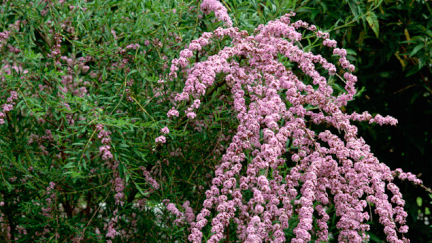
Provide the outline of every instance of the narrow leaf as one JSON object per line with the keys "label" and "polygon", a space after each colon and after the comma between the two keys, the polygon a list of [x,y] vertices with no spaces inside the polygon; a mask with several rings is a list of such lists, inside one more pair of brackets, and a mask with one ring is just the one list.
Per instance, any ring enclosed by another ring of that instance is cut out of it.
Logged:
{"label": "narrow leaf", "polygon": [[416,65],[410,69],[407,74],[406,77],[408,77],[420,71],[419,65]]}
{"label": "narrow leaf", "polygon": [[416,54],[419,50],[420,50],[425,46],[422,44],[420,44],[416,46],[411,53],[410,56],[411,57]]}
{"label": "narrow leaf", "polygon": [[378,39],[379,35],[379,25],[376,14],[372,12],[370,12],[366,17],[366,19],[369,25],[372,29],[377,37]]}

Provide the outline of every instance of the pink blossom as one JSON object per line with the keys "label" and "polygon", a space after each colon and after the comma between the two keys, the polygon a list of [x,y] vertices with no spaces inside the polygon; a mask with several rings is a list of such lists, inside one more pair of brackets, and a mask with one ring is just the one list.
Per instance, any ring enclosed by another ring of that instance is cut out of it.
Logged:
{"label": "pink blossom", "polygon": [[177,116],[178,117],[179,116],[179,112],[173,108],[167,113],[168,118],[169,117],[173,116]]}
{"label": "pink blossom", "polygon": [[[346,57],[347,50],[336,48],[337,41],[329,39],[329,35],[303,21],[290,22],[295,13],[290,13],[265,25],[260,25],[253,36],[236,28],[219,28],[210,33],[205,33],[180,52],[180,58],[172,60],[170,79],[177,78],[177,70],[185,70],[185,85],[182,92],[176,95],[174,101],[177,106],[180,101],[191,102],[184,110],[188,119],[196,119],[196,110],[200,108],[201,98],[211,86],[215,84],[216,75],[225,72],[226,87],[230,89],[232,102],[231,106],[236,115],[238,126],[216,169],[210,187],[206,192],[201,211],[190,225],[189,241],[202,242],[202,230],[210,221],[212,234],[208,242],[219,242],[231,221],[236,222],[239,242],[285,242],[284,232],[295,214],[298,221],[293,231],[295,235],[291,242],[310,242],[313,233],[322,241],[328,240],[328,215],[324,207],[333,202],[338,220],[336,226],[340,232],[337,240],[359,242],[368,237],[363,233],[369,230],[367,204],[373,203],[380,222],[383,226],[388,241],[398,242],[397,231],[406,232],[405,222],[406,214],[403,208],[405,203],[398,189],[392,182],[395,177],[421,183],[414,175],[397,170],[393,172],[384,164],[379,162],[363,139],[358,137],[358,128],[350,123],[354,120],[372,123],[397,125],[397,120],[392,117],[372,116],[366,112],[347,114],[341,110],[355,96],[357,77],[352,73],[355,68]],[[311,31],[339,56],[340,70],[321,55],[303,51],[298,42],[302,40],[301,28]],[[212,43],[213,39],[221,38],[228,36],[233,40],[231,44],[206,60],[189,65],[189,58],[193,53]],[[217,18],[224,21],[230,26],[230,20],[222,4],[215,0],[204,0],[200,9],[206,14],[213,10]],[[274,57],[281,54],[298,67],[301,72],[312,80],[312,85],[304,82]],[[346,92],[336,96],[327,80],[341,72]],[[340,132],[336,135],[327,130],[318,134],[309,128],[309,123],[325,124]],[[171,204],[166,208],[178,217],[178,223],[184,222],[184,215]],[[279,169],[285,164],[286,153],[295,164],[288,172]],[[248,58],[248,65],[240,65],[232,57]],[[168,118],[180,115],[174,106],[167,114]],[[386,186],[393,195],[390,200],[386,193]],[[317,231],[312,231],[315,218],[318,226]],[[252,193],[252,198],[245,197],[247,189]],[[320,68],[326,69],[325,76],[320,73]],[[210,212],[216,212],[210,220]],[[400,224],[396,229],[395,221]]]}
{"label": "pink blossom", "polygon": [[161,132],[165,134],[168,134],[170,132],[168,128],[169,127],[165,127],[161,129]]}
{"label": "pink blossom", "polygon": [[166,143],[166,137],[164,136],[160,136],[156,138],[155,141],[157,143]]}

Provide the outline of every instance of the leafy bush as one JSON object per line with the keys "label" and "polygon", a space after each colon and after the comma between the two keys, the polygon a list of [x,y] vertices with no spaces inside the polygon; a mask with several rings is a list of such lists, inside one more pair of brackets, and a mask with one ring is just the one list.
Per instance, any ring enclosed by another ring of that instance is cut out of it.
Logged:
{"label": "leafy bush", "polygon": [[[345,111],[348,101],[361,96],[355,89],[354,63],[363,63],[352,56],[357,53],[336,49],[332,60],[350,70],[340,74],[332,63],[308,53],[333,54],[327,46],[336,47],[328,35],[301,21],[289,24],[289,10],[299,12],[296,18],[320,22],[325,15],[320,15],[318,5],[329,9],[335,2],[313,1],[279,3],[252,1],[203,1],[200,6],[195,2],[173,1],[38,1],[3,1],[0,10],[0,49],[2,62],[0,70],[0,130],[1,181],[0,190],[0,225],[2,241],[21,242],[96,242],[105,241],[126,242],[191,241],[228,239],[233,240],[285,240],[337,239],[356,242],[361,233],[368,230],[366,205],[374,206],[390,240],[398,236],[387,212],[392,206],[387,199],[384,180],[393,194],[399,231],[405,233],[403,201],[397,187],[391,181],[396,177],[421,183],[414,175],[397,170],[391,174],[389,168],[375,159],[362,139],[356,139],[356,128],[349,123],[349,119],[395,124],[396,120],[367,114],[350,116]],[[383,16],[375,12],[382,7],[382,1],[368,2],[357,9],[367,13],[352,12],[343,26],[327,18],[322,27],[350,34],[355,39],[357,31],[349,25],[361,19],[366,34],[371,29],[379,38],[376,22]],[[426,36],[412,39],[409,43],[419,42],[409,53],[397,53],[402,60],[412,58],[414,70],[407,73],[417,75],[428,68],[430,57]],[[375,186],[367,199],[361,186],[348,183],[359,175]],[[274,34],[282,29],[290,30],[287,41]],[[282,48],[282,43],[290,48],[284,52],[296,53],[285,57],[274,48]],[[218,219],[206,227],[205,218],[209,214]],[[269,110],[254,114],[253,109],[273,105]],[[257,63],[259,59],[274,63],[275,68]],[[318,76],[313,67],[318,60],[322,66],[316,69],[324,76]],[[323,101],[312,101],[323,91]],[[320,173],[325,169],[333,168],[333,174]],[[332,183],[340,184],[340,189],[329,188]],[[345,88],[339,79],[348,80]],[[267,43],[266,37],[279,44]],[[316,36],[325,39],[323,46]],[[282,16],[280,21],[268,22]],[[338,145],[328,141],[331,137]]]}

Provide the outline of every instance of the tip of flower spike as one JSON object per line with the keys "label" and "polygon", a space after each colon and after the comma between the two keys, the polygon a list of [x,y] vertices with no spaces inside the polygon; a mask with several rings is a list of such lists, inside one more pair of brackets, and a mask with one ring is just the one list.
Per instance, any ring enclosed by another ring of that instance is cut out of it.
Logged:
{"label": "tip of flower spike", "polygon": [[156,138],[155,141],[157,143],[163,143],[161,144],[166,143],[166,137],[164,136],[160,136]]}
{"label": "tip of flower spike", "polygon": [[160,131],[165,134],[168,134],[170,132],[168,128],[169,127],[165,127],[160,130]]}

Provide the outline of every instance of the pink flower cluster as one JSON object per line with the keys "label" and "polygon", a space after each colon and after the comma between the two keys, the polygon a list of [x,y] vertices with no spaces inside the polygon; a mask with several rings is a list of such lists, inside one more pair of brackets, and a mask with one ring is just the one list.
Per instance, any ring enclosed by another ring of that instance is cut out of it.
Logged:
{"label": "pink flower cluster", "polygon": [[2,107],[3,111],[4,112],[0,111],[0,125],[4,124],[5,123],[4,119],[6,116],[5,112],[6,113],[12,110],[13,109],[13,105],[16,103],[13,101],[18,99],[17,91],[12,91],[10,92],[10,96],[11,97],[7,98],[7,103],[3,104]]}
{"label": "pink flower cluster", "polygon": [[[116,230],[115,225],[118,223],[119,217],[120,216],[116,215],[118,212],[116,209],[113,213],[113,219],[112,217],[108,224],[105,225],[104,230],[108,231],[107,232],[107,234],[105,236],[108,238],[114,239],[117,236],[121,234]],[[111,240],[107,240],[108,243],[112,243],[112,241]]]}
{"label": "pink flower cluster", "polygon": [[156,189],[156,190],[160,188],[160,186],[158,182],[152,177],[149,171],[145,169],[146,168],[142,166],[142,167],[139,168],[142,170],[143,170],[143,174],[145,177],[145,178],[150,185],[155,189]]}
{"label": "pink flower cluster", "polygon": [[121,204],[123,207],[124,203],[122,200],[124,196],[124,192],[123,192],[125,188],[125,184],[122,178],[118,177],[114,179],[114,184],[113,182],[115,189],[116,193],[114,196],[116,205]]}
{"label": "pink flower cluster", "polygon": [[[18,95],[16,91],[10,91],[10,97],[7,98],[6,103],[1,105],[0,116],[0,125],[5,124],[6,113],[12,110],[15,104],[14,100],[18,100]],[[4,74],[12,75],[12,70],[19,74],[27,74],[29,70],[23,70],[21,64],[17,64],[15,63],[11,64],[7,63],[0,70],[0,74],[1,82],[5,82]],[[3,32],[0,32],[0,50],[3,46],[12,35],[15,31],[19,31],[20,21],[16,21],[15,24],[8,25],[11,31],[4,30]],[[9,52],[16,54],[20,53],[21,50],[8,44]]]}
{"label": "pink flower cluster", "polygon": [[185,223],[186,222],[190,224],[194,224],[193,220],[195,220],[195,213],[194,215],[193,210],[190,206],[190,202],[189,201],[185,201],[182,206],[185,210],[185,213],[181,212],[176,206],[174,203],[168,203],[166,208],[170,213],[174,214],[177,218],[174,222],[174,224],[179,225],[181,225]]}
{"label": "pink flower cluster", "polygon": [[166,143],[166,137],[164,136],[160,136],[156,138],[155,141],[157,143],[163,143],[161,144]]}
{"label": "pink flower cluster", "polygon": [[[287,240],[282,230],[289,228],[289,220],[298,214],[298,224],[294,230],[295,238],[290,242],[309,242],[312,238],[312,231],[321,241],[328,241],[328,221],[327,206],[333,203],[339,220],[336,225],[340,232],[338,238],[340,242],[361,242],[368,237],[365,232],[369,230],[367,205],[373,203],[389,242],[410,242],[402,235],[409,229],[405,224],[407,214],[403,208],[405,203],[396,185],[392,183],[396,175],[384,164],[379,162],[363,139],[358,137],[358,129],[350,121],[368,121],[372,123],[397,125],[397,120],[392,117],[372,116],[368,112],[347,114],[341,110],[356,93],[355,84],[358,78],[352,74],[355,68],[347,59],[347,50],[336,48],[336,41],[329,39],[329,34],[318,31],[316,27],[302,21],[291,23],[293,12],[257,28],[255,37],[237,28],[219,28],[211,33],[204,33],[198,40],[192,41],[188,48],[180,52],[180,58],[172,60],[170,79],[178,78],[176,72],[181,68],[186,69],[187,76],[183,92],[175,96],[176,103],[194,97],[193,104],[183,112],[192,120],[194,112],[200,105],[199,99],[214,82],[217,73],[226,73],[225,83],[231,88],[233,103],[232,108],[236,111],[239,124],[230,144],[215,172],[211,187],[206,191],[202,209],[191,224],[189,239],[192,242],[202,242],[203,229],[210,221],[212,234],[207,242],[218,242],[226,237],[225,230],[233,221],[236,225],[238,238],[243,242],[283,242]],[[327,61],[324,57],[303,50],[299,42],[302,38],[299,27],[314,32],[318,38],[324,39],[324,45],[334,49],[333,54],[339,56],[339,63],[345,74],[339,76],[335,65]],[[195,63],[191,68],[187,68],[192,53],[211,43],[211,38],[223,38],[225,35],[232,38],[232,46],[225,48],[205,61]],[[278,54],[284,55],[313,81],[305,83],[276,59]],[[327,78],[319,73],[318,67],[324,68],[330,76],[337,76],[345,85],[346,92],[335,96]],[[338,130],[340,135],[333,134],[328,130],[318,133],[308,127],[307,122],[318,124],[329,124]],[[241,65],[230,57],[241,56],[249,59],[248,65]],[[413,176],[397,171],[400,177],[419,183]],[[168,210],[180,217],[184,217],[171,203]],[[283,169],[289,159],[296,163],[290,170]],[[167,113],[168,117],[179,116],[179,112],[174,108]],[[245,199],[246,190],[252,192],[254,196],[249,200]],[[386,188],[394,195],[389,201]],[[292,141],[292,148],[287,148],[287,141]],[[292,153],[290,159],[285,157],[286,152]],[[212,209],[217,213],[209,219]],[[315,219],[318,231],[313,231]],[[253,156],[247,160],[246,152]],[[207,3],[217,1],[203,1]]]}
{"label": "pink flower cluster", "polygon": [[98,124],[95,128],[99,131],[98,138],[101,139],[103,146],[99,147],[100,152],[102,155],[102,159],[104,160],[108,160],[113,158],[113,156],[110,151],[111,147],[109,145],[111,140],[110,136],[109,136],[111,132],[105,131],[102,124]]}
{"label": "pink flower cluster", "polygon": [[210,12],[214,12],[217,19],[224,22],[226,26],[231,27],[232,25],[232,21],[227,12],[227,10],[219,1],[215,0],[204,0],[201,5],[200,7],[204,14],[209,14]]}
{"label": "pink flower cluster", "polygon": [[46,189],[48,198],[47,196],[46,201],[47,205],[46,207],[42,207],[43,216],[50,218],[54,217],[53,216],[52,207],[55,205],[56,195],[53,191],[55,187],[55,183],[54,182],[50,182],[48,187]]}
{"label": "pink flower cluster", "polygon": [[415,175],[410,172],[405,173],[402,169],[398,168],[399,169],[394,170],[392,174],[395,178],[396,176],[400,179],[403,180],[407,180],[417,185],[421,185],[423,183],[422,180],[418,179]]}

